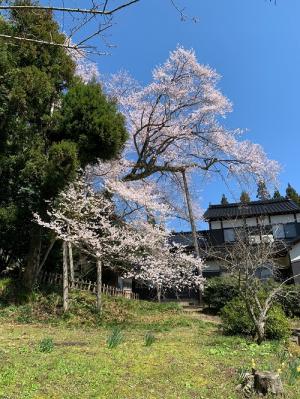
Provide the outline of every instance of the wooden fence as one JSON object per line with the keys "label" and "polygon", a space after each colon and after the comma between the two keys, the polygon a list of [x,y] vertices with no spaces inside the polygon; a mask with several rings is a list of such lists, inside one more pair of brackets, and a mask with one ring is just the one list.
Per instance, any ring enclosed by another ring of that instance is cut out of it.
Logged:
{"label": "wooden fence", "polygon": [[[116,296],[123,297],[130,299],[139,299],[139,294],[134,293],[130,290],[124,290],[114,287],[103,284],[102,287],[102,293],[112,296]],[[73,282],[69,282],[69,289],[75,289],[83,291],[89,291],[93,293],[97,293],[97,286],[95,282],[90,281],[76,278]],[[62,286],[63,282],[63,276],[59,274],[54,273],[44,272],[40,278],[40,283],[49,285],[53,285]]]}

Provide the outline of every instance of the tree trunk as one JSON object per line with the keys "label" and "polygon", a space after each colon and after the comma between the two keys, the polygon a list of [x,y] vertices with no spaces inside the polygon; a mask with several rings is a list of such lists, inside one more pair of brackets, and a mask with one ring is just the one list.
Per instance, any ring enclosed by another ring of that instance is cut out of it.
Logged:
{"label": "tree trunk", "polygon": [[[69,259],[70,273],[70,277],[71,285],[73,285],[75,277],[74,274],[74,268],[73,255],[72,246],[71,242],[68,242],[68,249]],[[70,228],[68,225],[68,232],[70,235]]]}
{"label": "tree trunk", "polygon": [[68,274],[68,270],[67,243],[65,242],[63,242],[63,311],[66,312],[68,311],[69,307],[69,285]]}
{"label": "tree trunk", "polygon": [[101,296],[102,288],[102,263],[98,258],[97,263],[97,299],[96,306],[99,313],[101,316],[102,310],[102,294]]}
{"label": "tree trunk", "polygon": [[27,262],[22,278],[23,284],[25,288],[31,291],[33,289],[34,285],[37,281],[38,271],[40,262],[41,242],[41,227],[37,225],[33,225],[30,233],[30,237],[29,252],[27,258]]}
{"label": "tree trunk", "polygon": [[282,396],[284,392],[282,382],[279,374],[277,373],[265,371],[266,372],[256,372],[254,375],[254,389],[257,394],[264,396]]}
{"label": "tree trunk", "polygon": [[259,320],[257,324],[256,323],[257,340],[257,344],[259,345],[264,341],[265,337],[265,321]]}
{"label": "tree trunk", "polygon": [[39,265],[38,269],[38,273],[37,275],[38,277],[41,272],[44,265],[45,264],[48,257],[57,239],[56,237],[52,239],[50,243],[44,256],[42,261]]}
{"label": "tree trunk", "polygon": [[68,244],[68,250],[69,258],[70,274],[70,280],[72,285],[73,285],[75,277],[74,272],[74,265],[73,256],[72,245],[69,241]]}
{"label": "tree trunk", "polygon": [[[192,232],[193,241],[196,255],[197,258],[200,258],[200,252],[198,240],[196,227],[195,220],[193,212],[192,204],[189,190],[185,171],[182,171],[182,174],[184,189],[186,200],[191,228]],[[198,287],[199,291],[199,303],[202,304],[203,302],[203,298],[202,287],[200,286]],[[198,267],[198,275],[202,277],[203,276],[202,269]]]}
{"label": "tree trunk", "polygon": [[162,292],[161,285],[162,284],[158,284],[157,287],[157,298],[159,303],[161,303]]}

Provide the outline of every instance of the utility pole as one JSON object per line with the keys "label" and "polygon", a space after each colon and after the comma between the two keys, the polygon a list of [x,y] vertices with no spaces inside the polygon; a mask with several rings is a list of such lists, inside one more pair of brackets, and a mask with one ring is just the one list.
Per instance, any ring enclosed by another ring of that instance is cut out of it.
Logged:
{"label": "utility pole", "polygon": [[[193,241],[195,252],[197,258],[200,259],[200,252],[198,240],[196,227],[195,220],[193,212],[192,204],[190,194],[186,176],[186,172],[185,169],[182,169],[181,174],[182,174],[184,190],[185,194],[188,211],[190,224],[191,226]],[[202,303],[202,289],[199,285],[199,301],[201,305]],[[202,277],[203,273],[202,274],[202,270],[199,266],[198,269],[198,275]]]}

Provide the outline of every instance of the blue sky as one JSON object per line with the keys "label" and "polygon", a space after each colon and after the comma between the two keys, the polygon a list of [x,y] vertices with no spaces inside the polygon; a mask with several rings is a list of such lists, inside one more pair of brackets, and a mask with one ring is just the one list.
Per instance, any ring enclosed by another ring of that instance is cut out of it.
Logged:
{"label": "blue sky", "polygon": [[[276,5],[266,0],[176,0],[185,7],[188,14],[199,18],[199,23],[181,22],[179,16],[170,4],[169,0],[142,0],[140,3],[125,10],[116,17],[110,39],[117,47],[111,50],[111,56],[96,58],[101,73],[113,73],[125,68],[138,80],[145,84],[150,81],[152,68],[166,59],[170,50],[174,49],[178,44],[195,49],[199,62],[209,65],[217,70],[222,76],[219,86],[221,90],[233,103],[233,111],[225,122],[228,127],[248,129],[244,137],[262,145],[270,157],[282,163],[283,171],[280,176],[280,191],[284,192],[288,181],[300,192],[298,164],[300,141],[299,129],[300,85],[300,0],[278,0]],[[200,204],[204,208],[210,203],[219,203],[223,191],[232,202],[239,197],[240,189],[230,182],[229,188],[220,181],[214,182],[201,181],[198,188],[201,192]]]}

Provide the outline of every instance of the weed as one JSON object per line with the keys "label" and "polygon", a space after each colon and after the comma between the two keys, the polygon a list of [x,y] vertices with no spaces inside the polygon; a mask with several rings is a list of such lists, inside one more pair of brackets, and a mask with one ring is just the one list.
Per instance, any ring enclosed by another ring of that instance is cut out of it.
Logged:
{"label": "weed", "polygon": [[123,340],[123,335],[122,331],[119,326],[114,326],[110,334],[107,339],[107,345],[109,349],[112,349],[119,345]]}
{"label": "weed", "polygon": [[19,314],[17,317],[17,321],[20,323],[31,323],[32,321],[32,309],[30,305],[22,305],[24,306],[20,306],[18,310],[19,310]]}
{"label": "weed", "polygon": [[47,337],[43,339],[42,339],[39,344],[39,351],[45,353],[49,353],[53,351],[54,347],[53,339],[51,337]]}
{"label": "weed", "polygon": [[146,333],[144,337],[145,346],[150,346],[155,342],[156,338],[152,332],[150,331],[146,332]]}

